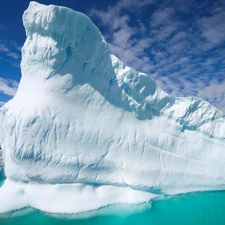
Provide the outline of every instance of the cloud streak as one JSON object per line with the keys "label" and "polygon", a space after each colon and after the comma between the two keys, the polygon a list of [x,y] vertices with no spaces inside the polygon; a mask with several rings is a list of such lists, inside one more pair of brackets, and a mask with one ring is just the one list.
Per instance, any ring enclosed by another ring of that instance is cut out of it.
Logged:
{"label": "cloud streak", "polygon": [[18,82],[14,80],[9,79],[5,79],[1,77],[0,78],[0,93],[2,93],[11,97],[12,97],[16,94],[18,87]]}
{"label": "cloud streak", "polygon": [[0,59],[1,59],[8,62],[13,66],[18,68],[20,63],[21,58],[21,54],[20,52],[21,48],[16,42],[10,41],[6,41],[0,40]]}

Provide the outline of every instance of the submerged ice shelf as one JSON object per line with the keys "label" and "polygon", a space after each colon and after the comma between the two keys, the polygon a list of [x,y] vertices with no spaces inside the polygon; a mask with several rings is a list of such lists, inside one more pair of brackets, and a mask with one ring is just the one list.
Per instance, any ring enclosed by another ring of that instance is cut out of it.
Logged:
{"label": "submerged ice shelf", "polygon": [[27,37],[22,50],[22,59],[21,66],[22,76],[16,96],[0,109],[0,143],[4,152],[5,172],[7,179],[0,191],[0,213],[30,206],[49,212],[62,213],[83,212],[116,203],[135,203],[148,201],[159,195],[169,195],[193,191],[225,189],[225,115],[205,101],[194,97],[184,98],[176,98],[165,93],[151,77],[126,66],[112,54],[100,32],[87,16],[67,8],[50,5],[46,6],[32,1],[22,17]]}

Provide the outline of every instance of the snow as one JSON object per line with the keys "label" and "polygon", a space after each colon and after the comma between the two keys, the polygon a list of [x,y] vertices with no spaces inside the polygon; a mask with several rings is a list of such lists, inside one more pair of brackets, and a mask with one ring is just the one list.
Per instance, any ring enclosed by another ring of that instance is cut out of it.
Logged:
{"label": "snow", "polygon": [[87,16],[67,8],[50,5],[46,6],[32,1],[22,17],[27,37],[22,50],[22,59],[21,66],[22,76],[17,93],[13,99],[0,108],[0,141],[4,154],[5,172],[7,180],[0,190],[0,198],[5,198],[0,203],[0,213],[30,206],[47,212],[64,213],[74,213],[92,210],[115,203],[131,203],[146,202],[159,195],[169,195],[196,191],[225,189],[225,115],[205,101],[194,97],[178,98],[166,94],[151,77],[126,66],[110,52],[107,44],[98,29]]}

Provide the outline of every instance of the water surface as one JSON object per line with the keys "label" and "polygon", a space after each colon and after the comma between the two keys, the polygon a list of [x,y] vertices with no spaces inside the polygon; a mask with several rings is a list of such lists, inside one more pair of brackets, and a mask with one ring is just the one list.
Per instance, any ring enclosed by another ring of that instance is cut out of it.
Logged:
{"label": "water surface", "polygon": [[[206,192],[187,194],[161,200],[157,200],[147,205],[141,205],[133,207],[128,206],[115,206],[107,210],[101,210],[100,214],[96,215],[92,213],[90,218],[75,218],[72,219],[73,216],[66,217],[61,215],[49,215],[33,209],[26,209],[0,216],[0,225],[225,225],[225,191],[218,191],[214,192]],[[84,215],[87,217],[88,214]]]}

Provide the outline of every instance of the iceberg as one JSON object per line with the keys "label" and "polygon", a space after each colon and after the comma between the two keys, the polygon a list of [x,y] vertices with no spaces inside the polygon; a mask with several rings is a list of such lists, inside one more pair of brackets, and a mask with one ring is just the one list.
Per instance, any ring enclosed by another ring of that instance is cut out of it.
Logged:
{"label": "iceberg", "polygon": [[87,16],[68,8],[51,5],[47,6],[32,1],[22,16],[27,38],[23,47],[21,67],[22,77],[16,95],[0,109],[0,142],[3,152],[5,174],[7,178],[0,190],[0,214],[26,207],[33,207],[49,213],[78,213],[90,211],[110,205],[120,203],[134,204],[148,201],[157,197],[204,190],[220,190],[225,188],[225,115],[207,102],[195,97],[177,98],[165,93],[150,76],[128,67],[111,53],[107,44],[99,30]]}

